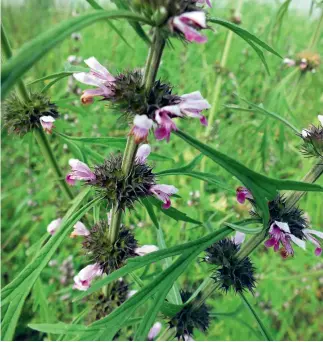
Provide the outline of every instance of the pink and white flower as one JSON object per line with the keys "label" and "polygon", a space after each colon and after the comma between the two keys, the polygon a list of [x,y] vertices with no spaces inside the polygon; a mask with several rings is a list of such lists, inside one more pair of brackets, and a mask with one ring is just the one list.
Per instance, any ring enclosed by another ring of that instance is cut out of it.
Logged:
{"label": "pink and white flower", "polygon": [[135,254],[139,255],[140,256],[145,256],[145,255],[159,250],[159,248],[157,246],[153,245],[144,245],[135,249]]}
{"label": "pink and white flower", "polygon": [[84,91],[82,96],[81,100],[83,104],[89,104],[93,103],[95,96],[101,96],[104,98],[109,98],[114,95],[114,87],[115,77],[103,66],[93,57],[91,57],[83,61],[91,68],[89,73],[82,72],[73,74],[74,78],[80,82],[89,85],[95,86],[95,89],[88,89]]}
{"label": "pink and white flower", "polygon": [[191,42],[193,41],[199,43],[205,43],[207,40],[207,38],[199,33],[196,29],[201,29],[206,28],[206,17],[204,12],[200,11],[193,11],[191,12],[187,12],[175,17],[171,18],[169,23],[172,31],[177,31],[183,33],[187,41]]}
{"label": "pink and white flower", "polygon": [[295,66],[296,63],[295,60],[288,58],[284,58],[283,63],[284,64],[288,67],[292,67]]}
{"label": "pink and white flower", "polygon": [[238,202],[242,204],[247,200],[245,199],[253,199],[253,197],[251,193],[247,188],[241,186],[237,188],[236,193],[236,197]]}
{"label": "pink and white flower", "polygon": [[288,223],[275,221],[270,227],[269,232],[270,237],[265,243],[266,248],[274,247],[274,251],[277,252],[279,249],[281,244],[283,248],[281,255],[285,258],[290,255],[294,255],[294,251],[291,242],[295,243],[298,246],[305,249],[305,241],[301,240],[291,233]]}
{"label": "pink and white flower", "polygon": [[201,123],[205,126],[207,126],[207,121],[204,115],[201,114],[202,111],[210,108],[210,105],[206,99],[204,99],[199,91],[196,91],[191,93],[182,95],[180,98],[180,102],[177,104],[166,106],[156,110],[155,115],[155,119],[159,127],[155,131],[155,135],[158,140],[167,139],[165,140],[169,141],[171,132],[178,130],[175,124],[172,120],[172,118],[179,117],[186,117],[199,118]]}
{"label": "pink and white flower", "polygon": [[150,330],[148,334],[148,340],[151,341],[155,339],[160,332],[162,327],[162,324],[159,322],[158,322],[154,323],[154,324]]}
{"label": "pink and white flower", "polygon": [[147,139],[149,132],[153,125],[153,120],[149,119],[147,115],[135,115],[134,121],[133,122],[134,126],[131,130],[130,135],[133,135],[136,143],[139,144],[139,143],[147,141]]}
{"label": "pink and white flower", "polygon": [[73,232],[71,233],[70,237],[73,238],[77,236],[89,236],[90,234],[89,230],[86,227],[81,221],[79,221],[74,225],[73,229],[74,228]]}
{"label": "pink and white flower", "polygon": [[151,186],[150,191],[155,196],[164,203],[162,207],[165,209],[168,209],[171,205],[170,196],[177,193],[178,191],[179,190],[175,187],[171,185],[159,184],[160,185],[155,185]]}
{"label": "pink and white flower", "polygon": [[52,235],[54,235],[56,231],[60,228],[62,220],[62,218],[57,218],[59,219],[56,219],[50,222],[48,226],[47,227],[47,232]]}
{"label": "pink and white flower", "polygon": [[139,148],[136,155],[136,162],[140,164],[145,164],[148,157],[151,152],[151,148],[149,144],[144,144],[139,147]]}
{"label": "pink and white flower", "polygon": [[86,291],[91,285],[91,283],[95,277],[100,276],[101,276],[103,271],[98,263],[96,263],[87,266],[80,271],[74,278],[74,284],[73,289],[76,289],[82,291]]}
{"label": "pink and white flower", "polygon": [[247,234],[237,231],[235,235],[235,236],[232,237],[232,241],[237,245],[241,245],[244,242],[246,235]]}
{"label": "pink and white flower", "polygon": [[317,231],[318,230],[307,229],[303,229],[302,231],[304,234],[307,240],[312,243],[316,247],[315,250],[315,254],[316,256],[320,256],[322,253],[322,246],[319,241],[315,238],[312,236],[314,235],[320,238],[321,239],[323,239],[323,232]]}
{"label": "pink and white flower", "polygon": [[306,58],[302,58],[300,62],[299,67],[301,70],[306,70],[308,66],[308,62]]}
{"label": "pink and white flower", "polygon": [[76,159],[69,159],[69,164],[72,170],[66,177],[66,182],[70,185],[74,185],[76,180],[87,181],[91,181],[96,179],[95,175],[86,164]]}
{"label": "pink and white flower", "polygon": [[51,134],[52,132],[53,126],[54,128],[53,122],[54,124],[55,120],[52,116],[41,116],[40,119],[39,119],[42,126],[42,127],[46,133]]}
{"label": "pink and white flower", "polygon": [[206,4],[211,8],[212,7],[211,0],[197,0],[197,2],[202,4]]}

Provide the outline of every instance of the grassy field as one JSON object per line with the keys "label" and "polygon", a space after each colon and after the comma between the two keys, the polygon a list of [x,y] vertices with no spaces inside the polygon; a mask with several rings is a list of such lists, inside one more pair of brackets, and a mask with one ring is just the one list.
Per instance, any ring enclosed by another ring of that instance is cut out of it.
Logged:
{"label": "grassy field", "polygon": [[[223,81],[218,100],[214,103],[215,121],[209,144],[256,171],[275,178],[300,180],[313,165],[313,160],[306,158],[299,152],[300,138],[279,122],[258,112],[236,111],[224,106],[231,104],[241,104],[236,94],[283,116],[300,130],[312,123],[317,125],[317,115],[322,114],[323,96],[322,68],[300,77],[300,73],[284,67],[281,59],[266,53],[270,76],[253,50],[240,37],[234,36],[225,68],[221,69],[219,65],[228,33],[226,29],[215,25],[208,33],[208,43],[204,45],[186,45],[173,39],[173,46],[166,47],[158,77],[172,83],[177,94],[182,94],[198,90],[213,104],[216,80],[221,76]],[[31,259],[38,248],[37,241],[46,234],[46,228],[49,222],[65,213],[67,204],[31,136],[27,135],[22,139],[8,135],[4,129],[2,135],[2,287],[10,282]],[[314,256],[312,247],[305,251],[298,249],[295,257],[285,260],[262,246],[251,257],[257,267],[258,286],[254,297],[247,295],[275,340],[323,340],[322,314],[323,282],[323,260]],[[174,200],[174,206],[195,219],[209,221],[210,225],[196,228],[193,224],[178,223],[159,213],[159,217],[168,247],[201,237],[225,221],[233,222],[248,216],[249,205],[241,205],[236,202],[235,189],[242,184],[211,161],[205,161],[205,171],[213,173],[220,185],[208,184],[203,187],[198,180],[183,176],[168,176],[162,179],[164,183],[177,185],[180,197]],[[38,78],[61,71],[71,55],[83,58],[94,56],[113,73],[126,69],[143,68],[147,54],[147,47],[136,35],[127,23],[121,21],[116,24],[128,41],[128,45],[103,21],[82,30],[79,42],[69,38],[47,54],[26,74],[24,80],[27,84]],[[27,327],[29,323],[70,322],[86,307],[86,303],[71,302],[77,293],[72,290],[73,279],[71,271],[62,282],[60,266],[72,255],[71,268],[77,272],[87,264],[79,240],[66,239],[57,252],[51,266],[46,267],[37,283],[37,295],[34,289],[25,304],[16,332],[16,340],[34,340],[55,339],[55,336],[41,334]],[[276,19],[279,6],[273,4],[260,5],[252,1],[245,1],[242,11],[242,25],[275,48],[284,57],[292,57],[306,49],[318,23],[307,15],[289,11],[284,17],[279,30]],[[118,117],[116,112],[98,102],[88,107],[81,107],[78,95],[70,91],[67,79],[62,79],[47,92],[59,108],[62,119],[55,122],[57,131],[73,137],[126,136],[128,128]],[[80,1],[73,2],[73,6],[55,7],[51,1],[28,0],[23,8],[7,5],[2,8],[3,22],[14,49],[77,12],[81,13],[90,9]],[[195,340],[262,340],[255,321],[241,302],[240,297],[230,293],[226,295],[217,292],[209,302],[213,316],[207,337],[197,332]],[[155,153],[169,157],[168,161],[154,161],[156,171],[182,166],[199,154],[177,137],[173,135],[169,143],[149,139]],[[156,231],[144,210],[139,205],[126,219],[127,224],[132,225],[140,244],[156,244]],[[322,193],[309,193],[299,203],[315,229],[322,230],[323,216]],[[179,280],[181,287],[194,290],[211,272],[210,268],[197,260]],[[49,139],[64,173],[68,171],[68,160],[76,155],[75,146],[54,133]],[[116,148],[86,145],[80,147],[84,150],[90,164],[97,162],[97,154],[105,156]],[[204,128],[194,121],[182,121],[179,127],[205,142]],[[230,17],[235,1],[226,6],[218,0],[211,11],[213,15],[224,18]],[[323,39],[321,35],[314,51],[323,56]],[[190,207],[188,203],[194,191],[201,191],[200,196]],[[40,90],[46,85],[42,82],[31,86],[31,90]],[[156,264],[152,268],[158,273],[162,268]],[[149,281],[151,272],[141,278]],[[106,215],[102,206],[100,215]],[[81,187],[73,189],[76,194]]]}

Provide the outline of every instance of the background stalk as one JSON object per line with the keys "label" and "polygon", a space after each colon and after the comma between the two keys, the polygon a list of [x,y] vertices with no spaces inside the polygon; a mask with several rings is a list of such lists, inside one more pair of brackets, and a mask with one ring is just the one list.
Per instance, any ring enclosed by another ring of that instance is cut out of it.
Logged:
{"label": "background stalk", "polygon": [[[233,38],[233,32],[230,30],[227,34],[227,36],[223,52],[220,63],[220,72],[216,80],[212,95],[213,95],[213,100],[211,103],[210,113],[208,117],[208,125],[205,132],[205,137],[206,143],[208,143],[212,134],[215,116],[216,111],[218,107],[219,98],[220,96],[223,83],[223,76],[221,72],[226,66]],[[242,8],[243,4],[243,0],[239,0],[237,4],[236,11],[237,14],[241,13]],[[202,199],[204,195],[205,184],[202,180],[200,183],[200,192]],[[205,172],[207,159],[203,158],[201,165],[201,172]],[[204,217],[201,217],[202,222]],[[201,216],[203,213],[201,210]]]}

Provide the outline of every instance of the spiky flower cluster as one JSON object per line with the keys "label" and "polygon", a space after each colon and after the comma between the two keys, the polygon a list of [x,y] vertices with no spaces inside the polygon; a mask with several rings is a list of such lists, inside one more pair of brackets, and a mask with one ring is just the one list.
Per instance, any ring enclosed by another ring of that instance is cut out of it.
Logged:
{"label": "spiky flower cluster", "polygon": [[[13,94],[7,98],[4,103],[3,114],[4,125],[7,127],[9,133],[14,133],[23,136],[34,129],[43,127],[46,131],[46,126],[49,125],[47,130],[50,131],[52,126],[52,122],[60,116],[57,110],[57,106],[53,103],[51,103],[49,98],[43,94],[39,93],[29,93],[29,99],[25,101],[21,100],[17,95]],[[50,122],[45,121],[49,118]],[[42,122],[43,119],[46,120]]]}
{"label": "spiky flower cluster", "polygon": [[99,221],[91,230],[89,235],[84,237],[83,246],[87,254],[88,254],[92,261],[99,265],[100,268],[104,273],[109,274],[123,266],[128,258],[137,256],[136,251],[137,246],[137,241],[130,229],[122,225],[117,240],[112,244],[108,235],[109,229],[109,225],[107,221]]}
{"label": "spiky flower cluster", "polygon": [[[195,300],[184,306],[184,308],[173,317],[168,323],[171,328],[176,328],[176,332],[175,337],[178,339],[187,340],[187,337],[192,337],[195,328],[205,333],[209,326],[210,320],[209,315],[209,311],[208,307],[204,303],[197,307],[194,306],[195,301],[199,298],[198,296]],[[184,304],[190,297],[191,297],[192,293],[188,291],[181,291],[181,297]]]}
{"label": "spiky flower cluster", "polygon": [[129,295],[129,286],[127,282],[123,278],[119,278],[118,280],[112,283],[109,289],[110,291],[108,296],[101,292],[97,292],[89,297],[89,303],[93,305],[92,309],[88,317],[88,323],[92,323],[105,317],[126,301]]}
{"label": "spiky flower cluster", "polygon": [[136,115],[147,115],[149,119],[154,119],[154,114],[156,110],[166,106],[178,104],[180,101],[180,97],[172,94],[172,88],[170,85],[159,80],[155,81],[148,93],[146,91],[143,85],[143,76],[141,70],[136,70],[132,71],[128,71],[117,76],[114,87],[114,95],[108,99],[121,111],[124,112],[131,123]]}
{"label": "spiky flower cluster", "polygon": [[323,158],[323,115],[318,116],[320,123],[321,124],[317,127],[313,125],[312,125],[307,129],[303,129],[300,135],[303,140],[303,144],[301,146],[301,152],[308,157],[316,157]]}
{"label": "spiky flower cluster", "polygon": [[204,257],[204,261],[209,264],[216,266],[216,270],[212,277],[222,291],[228,292],[231,288],[236,292],[242,292],[248,290],[253,293],[256,283],[254,274],[256,270],[248,256],[243,259],[239,259],[236,254],[241,247],[232,240],[228,239],[223,239],[206,249],[206,256]]}
{"label": "spiky flower cluster", "polygon": [[118,203],[118,207],[123,208],[132,208],[135,201],[151,195],[150,189],[155,183],[155,176],[152,171],[152,168],[146,164],[135,163],[129,175],[125,177],[122,171],[121,164],[122,166],[122,155],[120,154],[115,155],[111,154],[109,158],[105,160],[103,164],[95,166],[93,172],[95,179],[88,182],[88,184],[94,187],[111,203],[115,201]]}
{"label": "spiky flower cluster", "polygon": [[[295,236],[300,239],[304,239],[304,234],[302,230],[308,227],[308,223],[304,216],[304,212],[296,206],[290,207],[286,205],[286,198],[280,195],[278,195],[275,199],[269,202],[268,205],[270,215],[270,219],[268,225],[268,229],[276,222],[283,222],[288,224],[291,234]],[[254,209],[249,213],[253,216],[260,217]]]}

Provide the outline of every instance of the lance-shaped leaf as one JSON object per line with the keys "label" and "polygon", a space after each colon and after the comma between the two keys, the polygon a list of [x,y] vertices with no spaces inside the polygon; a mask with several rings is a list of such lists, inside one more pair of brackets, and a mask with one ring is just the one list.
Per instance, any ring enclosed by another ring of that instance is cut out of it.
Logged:
{"label": "lance-shaped leaf", "polygon": [[255,51],[259,57],[262,61],[268,73],[269,73],[269,71],[268,66],[263,53],[261,49],[262,48],[275,55],[281,58],[280,54],[267,44],[254,35],[248,31],[233,23],[219,18],[211,18],[207,21],[218,24],[227,28],[232,31],[246,41]]}
{"label": "lance-shaped leaf", "polygon": [[221,166],[238,179],[250,190],[258,207],[262,214],[264,226],[266,225],[269,219],[269,211],[267,202],[274,199],[280,190],[314,191],[322,192],[323,188],[322,186],[315,184],[286,180],[280,180],[267,177],[248,168],[236,160],[226,155],[199,141],[187,134],[181,131],[178,131],[173,133],[175,134],[208,157]]}
{"label": "lance-shaped leaf", "polygon": [[110,19],[124,19],[141,22],[149,24],[151,23],[148,19],[132,12],[120,10],[115,11],[96,11],[93,13],[83,15],[64,21],[53,28],[41,34],[37,37],[24,45],[18,52],[3,65],[1,78],[2,86],[2,94],[3,98],[16,82],[39,60],[53,48],[72,33],[99,21],[97,20]]}

